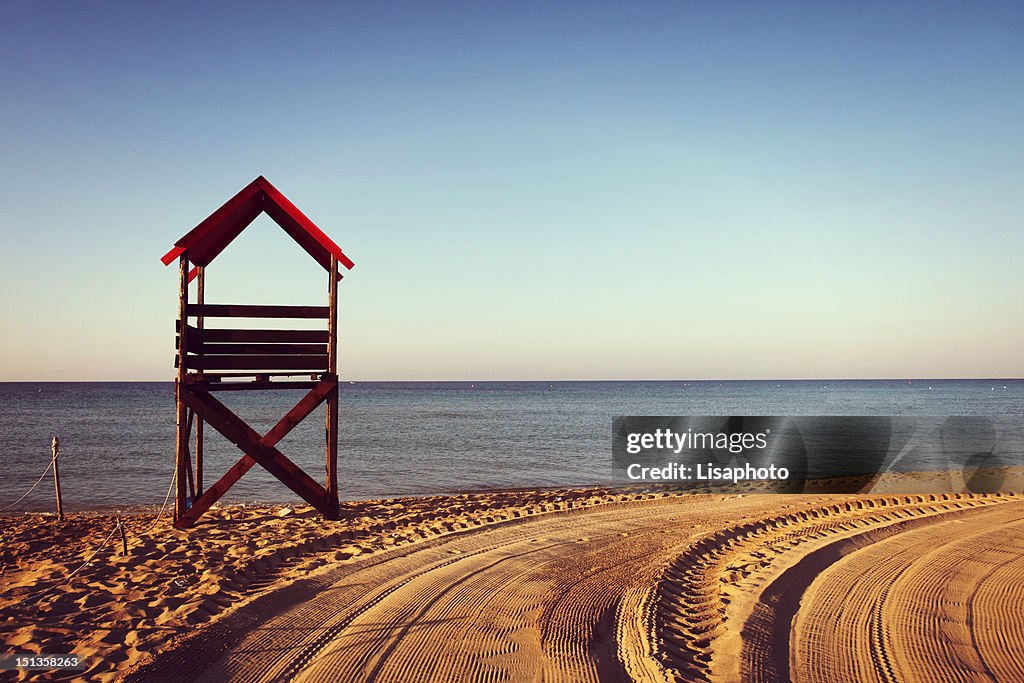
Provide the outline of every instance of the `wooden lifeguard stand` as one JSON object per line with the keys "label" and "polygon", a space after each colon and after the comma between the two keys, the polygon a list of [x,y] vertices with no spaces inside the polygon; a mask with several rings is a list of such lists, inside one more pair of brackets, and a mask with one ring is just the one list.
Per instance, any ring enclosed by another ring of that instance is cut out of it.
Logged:
{"label": "wooden lifeguard stand", "polygon": [[[337,321],[337,284],[340,279],[339,264],[349,270],[355,265],[340,248],[267,180],[259,176],[177,242],[161,260],[166,265],[179,260],[180,279],[175,392],[177,413],[175,527],[189,527],[257,462],[330,520],[338,517],[337,445],[338,431]],[[207,304],[204,299],[205,271],[215,257],[264,211],[328,272],[328,306],[303,306]],[[308,389],[308,393],[266,434],[260,435],[212,395],[218,391]],[[323,487],[276,449],[276,444],[326,400],[326,480]],[[208,423],[241,450],[244,455],[209,488],[204,488],[203,451],[203,423]],[[210,328],[205,323],[206,318],[272,318],[325,320],[327,329],[314,330]],[[189,282],[198,277],[196,303],[189,302]],[[190,443],[195,428],[194,472]]]}

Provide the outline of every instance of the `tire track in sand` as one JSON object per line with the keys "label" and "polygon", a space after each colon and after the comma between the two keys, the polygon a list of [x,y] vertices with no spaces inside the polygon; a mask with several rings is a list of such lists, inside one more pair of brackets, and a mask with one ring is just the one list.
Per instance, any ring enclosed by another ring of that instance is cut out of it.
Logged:
{"label": "tire track in sand", "polygon": [[[821,574],[807,592],[792,634],[794,680],[840,679],[868,668],[868,664],[882,665],[886,675],[864,680],[917,680],[921,681],[984,680],[1022,680],[1021,658],[1024,654],[1024,640],[1018,615],[1011,606],[1020,602],[992,601],[989,595],[1005,595],[1024,578],[1024,511],[1020,506],[1002,507],[922,527],[851,553]],[[868,643],[848,626],[849,619],[870,611],[873,628]],[[830,629],[833,646],[828,652],[812,641],[812,632]],[[843,623],[827,624],[841,613]],[[835,642],[847,643],[842,649],[833,647]],[[845,594],[845,599],[837,601],[837,594]]]}
{"label": "tire track in sand", "polygon": [[[306,586],[281,589],[281,594],[293,591],[287,600],[269,598],[231,617],[238,634],[227,644],[199,641],[177,679],[190,681],[189,669],[203,668],[199,681],[305,680],[427,680],[615,680],[626,676],[617,656],[618,610],[621,595],[649,588],[660,569],[692,535],[746,518],[757,518],[780,505],[777,497],[682,496],[656,497],[549,514],[420,543],[330,569]],[[816,504],[823,496],[806,496],[796,505]]]}
{"label": "tire track in sand", "polygon": [[[472,567],[456,564],[411,583],[384,606],[360,615],[323,655],[297,678],[302,681],[369,680],[397,681],[420,680],[518,681],[532,679],[586,681],[627,679],[616,656],[615,613],[618,599],[628,581],[642,581],[642,568],[654,563],[651,555],[671,552],[681,539],[664,531],[675,517],[730,516],[726,511],[708,509],[706,503],[690,507],[682,500],[644,508],[608,510],[581,515],[576,520],[553,519],[522,529],[527,534],[508,548],[544,543],[543,547],[491,562],[478,571]],[[746,502],[760,512],[768,501]],[[366,652],[372,652],[373,666],[367,666]]]}
{"label": "tire track in sand", "polygon": [[[941,519],[962,516],[1017,500],[1011,497],[930,495],[846,498],[832,504],[735,525],[717,531],[694,542],[666,569],[657,589],[650,631],[655,641],[650,649],[657,652],[668,677],[677,680],[786,680],[789,676],[789,632],[801,595],[818,574],[855,549],[914,528],[928,526]],[[814,680],[886,680],[892,674],[886,648],[875,648],[885,655],[858,662],[860,667],[844,676],[816,676]],[[872,624],[872,611],[843,615],[841,622],[863,640],[865,634],[886,632]],[[831,653],[842,640],[834,634],[834,618],[824,626],[818,649]],[[878,580],[878,591],[885,591],[891,575]],[[850,595],[837,589],[835,598],[841,605]],[[1004,507],[1019,516],[1020,504]],[[865,583],[871,580],[871,567],[865,567]]]}
{"label": "tire track in sand", "polygon": [[[192,650],[196,655],[176,678],[214,681],[507,681],[722,680],[783,678],[789,673],[790,627],[797,615],[779,612],[781,606],[796,605],[817,576],[863,547],[949,519],[968,519],[989,510],[1022,510],[1012,497],[902,496],[762,496],[665,497],[616,503],[499,524],[407,546],[328,569],[311,580],[283,588],[231,615],[231,639]],[[1011,617],[1006,596],[1019,594],[1005,577],[1014,573],[995,569],[973,597],[974,611],[994,615],[992,625],[977,619],[970,634],[991,669],[1014,664],[990,652],[1010,641],[989,627]],[[893,653],[885,610],[901,592],[893,590],[881,604],[880,652]],[[863,623],[861,638],[870,654],[862,662],[874,668],[866,635],[878,613],[851,609],[851,622]],[[833,581],[815,594],[847,598]],[[877,578],[878,591],[893,583]],[[772,636],[783,623],[782,636]]]}

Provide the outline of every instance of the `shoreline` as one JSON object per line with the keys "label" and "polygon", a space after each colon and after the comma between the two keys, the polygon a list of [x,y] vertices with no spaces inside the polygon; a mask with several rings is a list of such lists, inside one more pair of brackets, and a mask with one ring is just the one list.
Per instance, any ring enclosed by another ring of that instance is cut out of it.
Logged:
{"label": "shoreline", "polygon": [[[342,505],[457,497],[525,494],[539,492],[604,490],[626,493],[686,493],[700,495],[708,494],[769,493],[776,495],[788,495],[804,493],[892,493],[953,492],[958,471],[938,468],[929,470],[895,470],[877,474],[843,474],[817,479],[807,479],[799,491],[773,489],[779,482],[751,480],[727,481],[642,481],[521,487],[505,487],[470,489],[455,489],[439,492],[385,495],[341,500]],[[66,514],[89,515],[146,515],[158,512],[163,504],[132,504],[120,506],[70,507],[65,503]],[[1024,491],[1024,466],[1003,465],[975,471],[989,477],[1001,477],[1001,486],[985,492]],[[300,499],[277,501],[219,501],[215,507],[263,508],[305,506],[305,502]],[[24,515],[56,516],[56,512],[52,509],[17,509],[0,512],[0,518]],[[939,481],[947,487],[935,486]]]}

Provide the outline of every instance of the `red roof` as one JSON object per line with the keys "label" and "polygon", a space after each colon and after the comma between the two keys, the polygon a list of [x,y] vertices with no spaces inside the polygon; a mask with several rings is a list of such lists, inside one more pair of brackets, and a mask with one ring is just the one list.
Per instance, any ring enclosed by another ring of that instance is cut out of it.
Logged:
{"label": "red roof", "polygon": [[[330,270],[330,259],[332,254],[345,269],[350,269],[355,265],[337,245],[263,176],[259,176],[179,240],[171,250],[160,259],[166,266],[186,252],[190,263],[206,267],[249,225],[263,212],[267,213],[289,236],[326,269]],[[194,275],[194,270],[189,276],[190,281]]]}

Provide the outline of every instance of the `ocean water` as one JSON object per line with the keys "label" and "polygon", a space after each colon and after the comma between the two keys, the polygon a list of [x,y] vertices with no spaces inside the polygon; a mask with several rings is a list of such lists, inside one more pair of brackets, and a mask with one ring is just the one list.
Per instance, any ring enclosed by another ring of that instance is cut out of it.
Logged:
{"label": "ocean water", "polygon": [[[614,482],[611,457],[611,419],[617,415],[787,415],[994,416],[1012,418],[1024,415],[1024,380],[956,380],[816,381],[588,382],[365,382],[342,384],[340,408],[339,481],[343,500],[501,488],[605,484]],[[58,435],[63,445],[60,466],[65,507],[71,511],[161,504],[172,478],[175,439],[173,387],[172,383],[0,383],[0,509],[10,506],[39,478],[49,461],[51,436]],[[266,431],[301,397],[303,392],[224,392],[217,396],[258,430]],[[322,407],[284,439],[277,448],[320,481],[324,464],[324,421]],[[257,465],[230,490],[224,501],[287,502],[297,497]],[[207,425],[205,463],[207,487],[242,455],[237,449]],[[49,476],[14,510],[53,510],[53,478]]]}

